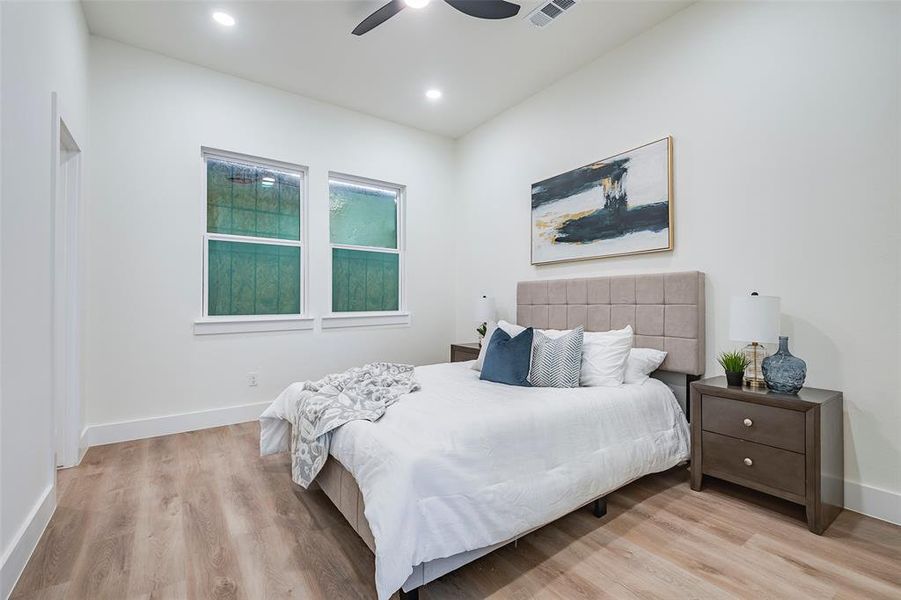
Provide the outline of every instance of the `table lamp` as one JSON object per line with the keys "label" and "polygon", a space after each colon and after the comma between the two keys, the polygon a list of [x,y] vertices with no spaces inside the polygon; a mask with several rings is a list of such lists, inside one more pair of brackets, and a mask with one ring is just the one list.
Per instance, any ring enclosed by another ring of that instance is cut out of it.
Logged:
{"label": "table lamp", "polygon": [[779,335],[780,298],[772,296],[761,296],[755,291],[748,296],[732,297],[730,316],[730,340],[751,343],[742,350],[750,363],[745,371],[743,380],[746,385],[756,388],[766,387],[761,368],[763,360],[768,355],[764,343],[777,343]]}

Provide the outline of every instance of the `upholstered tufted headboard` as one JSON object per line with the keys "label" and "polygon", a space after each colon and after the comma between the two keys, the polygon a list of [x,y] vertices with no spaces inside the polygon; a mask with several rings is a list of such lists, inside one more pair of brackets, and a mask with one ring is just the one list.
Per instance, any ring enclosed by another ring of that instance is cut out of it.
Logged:
{"label": "upholstered tufted headboard", "polygon": [[703,272],[691,272],[519,282],[517,286],[517,324],[544,329],[569,329],[581,325],[588,331],[606,331],[631,325],[635,333],[634,346],[665,350],[669,354],[659,369],[694,376],[703,374],[705,367],[705,280]]}

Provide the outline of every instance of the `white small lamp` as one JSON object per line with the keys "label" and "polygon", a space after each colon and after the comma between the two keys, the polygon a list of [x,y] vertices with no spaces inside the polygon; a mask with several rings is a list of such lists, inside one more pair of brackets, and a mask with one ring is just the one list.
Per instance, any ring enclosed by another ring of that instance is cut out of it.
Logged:
{"label": "white small lamp", "polygon": [[765,387],[761,366],[762,362],[766,355],[766,349],[761,344],[778,342],[779,332],[780,298],[772,296],[761,296],[756,291],[747,296],[732,297],[730,316],[730,340],[751,343],[743,349],[751,364],[745,369],[744,383],[752,387]]}
{"label": "white small lamp", "polygon": [[496,308],[494,298],[490,297],[486,295],[482,295],[478,300],[476,307],[476,317],[479,324],[478,330],[480,334],[480,345],[481,343],[481,339],[485,334],[481,331],[484,326],[484,332],[487,332],[487,324],[496,320]]}

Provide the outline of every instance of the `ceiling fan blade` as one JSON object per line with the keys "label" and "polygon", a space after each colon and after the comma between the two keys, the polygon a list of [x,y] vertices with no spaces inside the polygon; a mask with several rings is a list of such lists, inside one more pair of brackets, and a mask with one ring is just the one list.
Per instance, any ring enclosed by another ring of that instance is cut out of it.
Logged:
{"label": "ceiling fan blade", "polygon": [[502,0],[444,0],[454,8],[463,13],[473,17],[485,19],[503,19],[512,17],[518,14],[520,6],[516,4]]}
{"label": "ceiling fan blade", "polygon": [[406,6],[403,0],[393,0],[375,11],[363,20],[352,32],[353,35],[361,36],[381,24],[401,11]]}

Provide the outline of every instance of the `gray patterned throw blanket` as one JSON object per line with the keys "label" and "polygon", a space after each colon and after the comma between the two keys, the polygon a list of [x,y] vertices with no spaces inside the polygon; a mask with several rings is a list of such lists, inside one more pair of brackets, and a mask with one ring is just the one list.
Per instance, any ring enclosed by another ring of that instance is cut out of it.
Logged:
{"label": "gray patterned throw blanket", "polygon": [[282,393],[286,417],[292,426],[291,443],[292,467],[292,480],[306,489],[310,485],[327,460],[332,431],[349,421],[358,420],[377,421],[400,396],[420,390],[420,386],[414,377],[414,367],[410,365],[380,362],[375,362],[340,373],[329,375],[319,380],[293,384]]}

